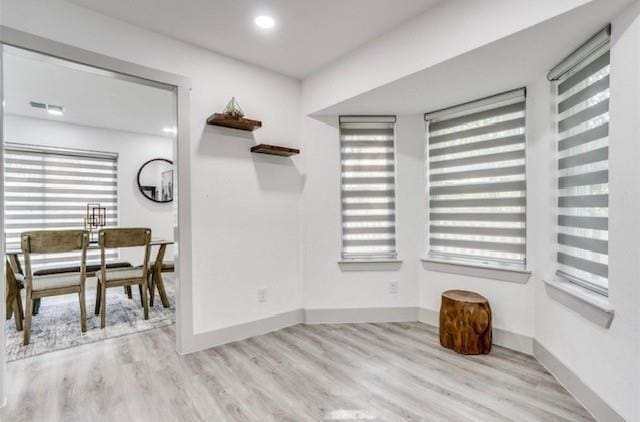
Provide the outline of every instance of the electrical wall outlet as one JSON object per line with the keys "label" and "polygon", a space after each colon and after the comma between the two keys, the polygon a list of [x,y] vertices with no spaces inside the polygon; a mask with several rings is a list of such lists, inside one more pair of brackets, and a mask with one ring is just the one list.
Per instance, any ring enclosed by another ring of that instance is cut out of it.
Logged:
{"label": "electrical wall outlet", "polygon": [[258,301],[261,302],[266,302],[267,300],[267,289],[265,288],[259,288],[258,291]]}
{"label": "electrical wall outlet", "polygon": [[398,292],[398,282],[396,281],[393,281],[389,282],[389,293],[392,294],[397,294]]}

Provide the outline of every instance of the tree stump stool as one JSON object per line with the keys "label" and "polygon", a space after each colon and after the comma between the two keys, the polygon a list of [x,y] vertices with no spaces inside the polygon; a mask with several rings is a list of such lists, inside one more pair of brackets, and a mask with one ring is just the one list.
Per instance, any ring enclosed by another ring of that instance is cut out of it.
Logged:
{"label": "tree stump stool", "polygon": [[488,300],[477,293],[461,290],[451,290],[443,293],[440,314],[440,343],[443,347],[451,349],[459,353],[467,355],[489,354],[492,344],[492,314]]}

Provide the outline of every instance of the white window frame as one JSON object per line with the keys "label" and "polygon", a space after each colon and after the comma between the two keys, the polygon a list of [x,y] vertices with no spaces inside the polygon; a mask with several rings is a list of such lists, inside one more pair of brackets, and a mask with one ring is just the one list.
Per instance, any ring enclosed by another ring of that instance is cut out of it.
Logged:
{"label": "white window frame", "polygon": [[[527,126],[527,110],[528,102],[526,96],[526,88],[520,88],[443,109],[424,114],[425,121],[424,176],[425,187],[424,206],[425,223],[424,228],[425,239],[424,244],[425,256],[422,260],[427,264],[427,269],[435,271],[469,275],[477,275],[478,277],[523,283],[529,280],[531,272],[527,270],[528,214],[527,181],[527,139],[528,135]],[[458,256],[446,256],[438,254],[432,254],[430,248],[430,202],[429,163],[429,121],[446,115],[464,113],[468,110],[481,110],[485,108],[490,109],[497,103],[521,96],[524,97],[525,122],[524,127],[524,196],[525,200],[524,211],[524,258],[522,263],[494,258],[485,260],[462,255]]]}
{"label": "white window frame", "polygon": [[[345,263],[370,262],[375,263],[394,262],[398,262],[398,215],[397,211],[398,207],[397,186],[397,150],[396,146],[397,130],[397,119],[395,115],[341,115],[338,120],[339,138],[340,183],[340,258],[339,262]],[[370,253],[356,254],[344,252],[344,213],[343,191],[342,150],[342,136],[341,123],[343,119],[352,122],[393,123],[393,178],[394,182],[393,191],[394,204],[393,208],[394,218],[393,229],[394,227],[394,252],[388,254]]]}
{"label": "white window frame", "polygon": [[[591,59],[592,57],[605,49],[611,52],[611,25],[607,25],[568,56],[548,73],[547,78],[551,83],[553,88],[554,110],[553,118],[554,124],[555,141],[557,146],[559,139],[559,134],[557,130],[557,121],[558,115],[556,102],[558,85],[564,80],[570,72],[574,72],[580,69],[581,63]],[[555,284],[569,283],[592,294],[594,293],[602,297],[607,297],[610,289],[608,274],[606,278],[607,282],[606,288],[584,279],[568,274],[557,267],[556,276],[559,281]],[[556,217],[555,230],[556,264],[558,267],[558,260],[557,256],[560,251],[560,244],[558,240],[558,216],[561,214],[559,204],[560,192],[556,182]],[[556,145],[555,166],[558,172],[559,154]],[[608,158],[607,160],[607,171],[609,171]],[[559,172],[556,176],[556,181],[558,180]],[[609,139],[606,146],[610,146]],[[607,224],[609,219],[607,212]],[[607,134],[610,135],[610,129]],[[607,111],[609,114],[610,107]],[[609,195],[607,188],[607,195]]]}

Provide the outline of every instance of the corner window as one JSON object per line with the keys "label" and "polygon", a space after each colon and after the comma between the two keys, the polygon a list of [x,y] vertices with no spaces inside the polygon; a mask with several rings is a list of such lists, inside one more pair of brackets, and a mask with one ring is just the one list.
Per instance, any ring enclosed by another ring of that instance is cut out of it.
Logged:
{"label": "corner window", "polygon": [[608,295],[608,190],[609,116],[610,28],[605,28],[568,57],[548,74],[555,91],[555,120],[557,132],[557,204],[558,208],[557,223],[557,252],[558,276],[603,295]]}
{"label": "corner window", "polygon": [[525,165],[525,89],[519,89],[505,93],[426,114],[427,128],[427,140],[426,144],[428,200],[427,212],[428,230],[427,258],[454,262],[501,267],[506,266],[524,268],[526,257],[526,196]]}

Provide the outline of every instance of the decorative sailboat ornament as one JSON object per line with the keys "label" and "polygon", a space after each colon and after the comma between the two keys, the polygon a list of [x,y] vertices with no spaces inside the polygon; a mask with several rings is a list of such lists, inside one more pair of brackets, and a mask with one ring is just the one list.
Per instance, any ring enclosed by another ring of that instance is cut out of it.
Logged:
{"label": "decorative sailboat ornament", "polygon": [[223,114],[226,116],[224,117],[238,119],[244,117],[244,113],[238,103],[234,96],[232,97],[227,104],[223,112]]}

